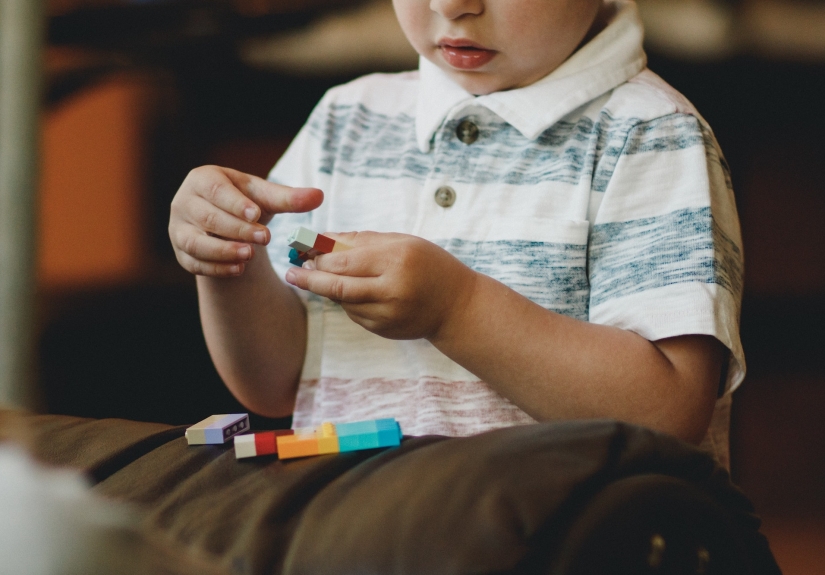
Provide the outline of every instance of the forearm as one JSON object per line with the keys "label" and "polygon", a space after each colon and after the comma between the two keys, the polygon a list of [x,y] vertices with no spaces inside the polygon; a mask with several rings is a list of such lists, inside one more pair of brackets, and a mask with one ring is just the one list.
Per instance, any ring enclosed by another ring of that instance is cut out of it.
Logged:
{"label": "forearm", "polygon": [[292,289],[278,279],[268,260],[265,248],[256,246],[256,253],[241,276],[230,278],[197,277],[201,319],[207,345],[215,366],[229,389],[242,403],[255,412],[273,417],[291,414],[306,347],[306,317],[304,307]]}
{"label": "forearm", "polygon": [[538,420],[581,418],[613,418],[650,427],[696,442],[703,437],[713,408],[722,358],[721,345],[713,338],[702,336],[685,336],[653,343],[627,330],[580,321],[546,310],[491,278],[477,274],[468,295],[430,341],[440,350]]}

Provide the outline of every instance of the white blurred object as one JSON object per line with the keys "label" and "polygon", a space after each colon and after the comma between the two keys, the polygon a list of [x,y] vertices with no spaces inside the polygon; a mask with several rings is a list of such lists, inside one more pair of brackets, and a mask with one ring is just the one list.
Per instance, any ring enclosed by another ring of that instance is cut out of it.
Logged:
{"label": "white blurred object", "polygon": [[332,13],[303,29],[278,35],[267,39],[250,41],[242,49],[241,58],[250,65],[302,75],[313,76],[329,75],[338,76],[358,74],[376,70],[391,71],[417,68],[418,56],[404,35],[397,21],[391,2],[386,0],[377,0],[348,11]]}
{"label": "white blurred object", "polygon": [[739,50],[741,41],[735,25],[735,12],[731,6],[715,0],[638,0],[641,16],[644,24],[646,43],[660,53],[685,59],[703,60],[727,58]]}
{"label": "white blurred object", "polygon": [[107,528],[122,529],[134,524],[136,519],[124,510],[92,497],[87,482],[76,472],[48,469],[36,463],[20,448],[7,444],[0,446],[0,559],[0,572],[4,575],[85,575],[109,572],[101,569],[106,551],[107,537],[101,536]]}
{"label": "white blurred object", "polygon": [[224,571],[204,557],[197,557],[182,549],[171,549],[161,533],[149,533],[141,527],[141,517],[133,509],[93,494],[83,476],[75,471],[46,467],[33,460],[22,448],[10,443],[1,443],[0,448],[0,575],[225,575]]}

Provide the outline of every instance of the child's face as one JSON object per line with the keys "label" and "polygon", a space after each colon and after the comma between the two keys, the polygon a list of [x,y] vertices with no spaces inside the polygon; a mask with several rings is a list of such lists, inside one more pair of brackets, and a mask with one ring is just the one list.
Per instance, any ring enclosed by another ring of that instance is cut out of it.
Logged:
{"label": "child's face", "polygon": [[477,95],[526,86],[549,74],[571,55],[584,38],[594,21],[603,0],[393,0],[397,16],[403,30],[413,46],[420,54],[438,66],[466,90]]}

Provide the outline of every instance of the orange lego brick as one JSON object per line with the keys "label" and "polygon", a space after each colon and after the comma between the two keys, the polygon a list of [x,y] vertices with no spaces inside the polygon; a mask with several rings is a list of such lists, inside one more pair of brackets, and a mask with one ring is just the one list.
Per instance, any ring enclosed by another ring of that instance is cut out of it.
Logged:
{"label": "orange lego brick", "polygon": [[310,429],[297,429],[294,435],[277,437],[276,440],[279,458],[283,459],[316,455],[320,455],[318,438],[314,430]]}

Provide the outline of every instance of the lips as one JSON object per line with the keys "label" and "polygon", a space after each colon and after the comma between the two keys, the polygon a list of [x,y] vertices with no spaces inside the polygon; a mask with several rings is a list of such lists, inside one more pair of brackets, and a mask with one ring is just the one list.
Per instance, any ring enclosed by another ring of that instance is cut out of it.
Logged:
{"label": "lips", "polygon": [[471,41],[463,39],[448,39],[446,38],[439,41],[437,46],[444,60],[451,66],[458,69],[469,70],[480,68],[492,60],[498,53],[494,50],[488,49]]}

